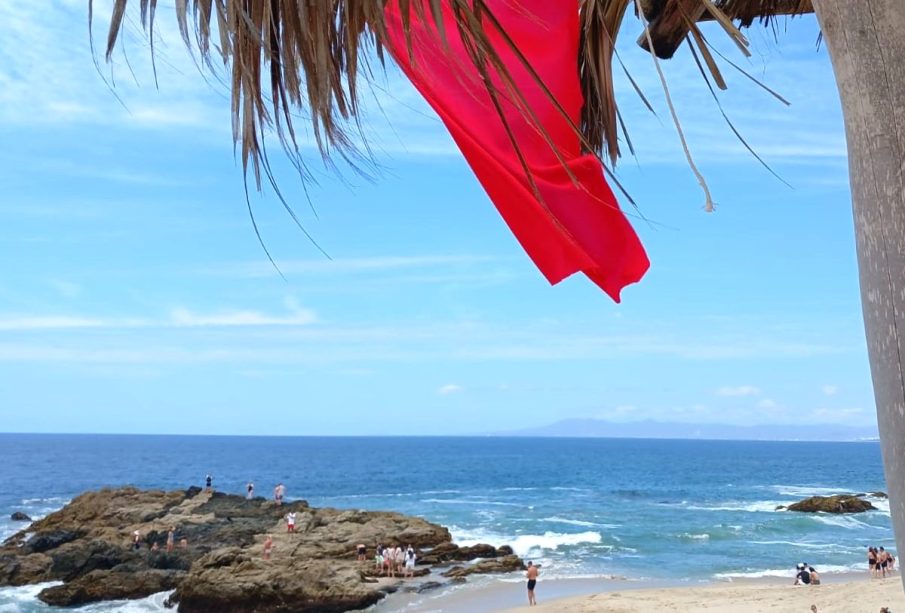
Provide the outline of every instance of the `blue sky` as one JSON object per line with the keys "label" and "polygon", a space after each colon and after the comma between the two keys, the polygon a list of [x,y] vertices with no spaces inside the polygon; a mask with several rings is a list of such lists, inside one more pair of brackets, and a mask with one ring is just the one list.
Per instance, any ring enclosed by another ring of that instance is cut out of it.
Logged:
{"label": "blue sky", "polygon": [[725,64],[730,90],[720,95],[726,112],[755,149],[792,187],[777,181],[749,155],[724,124],[685,48],[664,69],[693,154],[719,208],[711,215],[681,152],[650,57],[633,45],[640,26],[628,23],[620,43],[621,56],[658,111],[650,115],[623,78],[616,87],[639,157],[622,159],[617,171],[646,219],[632,218],[653,262],[649,274],[616,305],[581,275],[551,288],[522,252],[430,110],[394,70],[376,85],[365,116],[379,169],[375,180],[324,168],[312,146],[306,149],[318,184],[308,187],[315,217],[288,162],[274,161],[282,188],[308,230],[333,259],[326,260],[292,223],[273,194],[251,197],[259,227],[286,280],[274,271],[256,240],[244,203],[241,169],[233,155],[226,92],[215,78],[201,79],[176,32],[170,2],[159,8],[158,81],[155,89],[146,45],[133,13],[125,43],[134,79],[121,52],[115,56],[112,77],[119,103],[91,63],[84,0],[57,0],[51,7],[0,4],[5,33],[0,42],[0,174],[2,181],[0,251],[0,431],[273,434],[458,434],[535,426],[569,417],[744,424],[820,422],[863,426],[875,423],[859,300],[842,119],[827,51],[816,48],[817,26],[813,15],[780,23],[777,31],[749,30],[753,55],[746,61],[712,24],[704,30],[714,44],[793,103],[787,108]]}

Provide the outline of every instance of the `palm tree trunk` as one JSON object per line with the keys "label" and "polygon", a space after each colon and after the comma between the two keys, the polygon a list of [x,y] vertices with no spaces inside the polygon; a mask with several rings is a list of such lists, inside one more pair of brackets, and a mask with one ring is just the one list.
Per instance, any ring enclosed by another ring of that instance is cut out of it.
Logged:
{"label": "palm tree trunk", "polygon": [[890,498],[890,509],[899,553],[905,552],[905,371],[902,366],[905,355],[905,0],[814,0],[814,5],[831,57],[844,111],[863,311],[885,471]]}

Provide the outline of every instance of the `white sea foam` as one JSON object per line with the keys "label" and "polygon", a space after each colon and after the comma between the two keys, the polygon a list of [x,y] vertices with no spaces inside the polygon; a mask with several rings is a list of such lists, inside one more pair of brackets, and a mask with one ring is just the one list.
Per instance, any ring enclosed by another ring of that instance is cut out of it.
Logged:
{"label": "white sea foam", "polygon": [[84,613],[150,613],[162,611],[173,611],[164,607],[164,602],[172,592],[160,592],[141,599],[131,600],[120,600],[94,604],[84,609]]}
{"label": "white sea foam", "polygon": [[723,580],[744,579],[751,579],[769,577],[783,577],[794,578],[794,569],[786,568],[781,569],[775,569],[755,570],[720,573],[714,574],[714,578]]}
{"label": "white sea foam", "polygon": [[691,534],[693,533],[684,533],[678,536],[680,539],[689,540],[709,540],[711,535],[707,533]]}
{"label": "white sea foam", "polygon": [[0,589],[0,613],[19,613],[26,604],[33,605],[40,602],[36,599],[38,595],[43,589],[63,584],[59,581],[16,587],[8,587]]}
{"label": "white sea foam", "polygon": [[554,523],[559,523],[584,527],[594,527],[607,528],[611,529],[620,527],[620,525],[616,524],[597,523],[588,521],[565,518],[557,516],[544,517],[541,521],[544,521]]}
{"label": "white sea foam", "polygon": [[544,551],[552,551],[564,546],[575,546],[581,544],[599,544],[603,541],[600,532],[589,531],[577,533],[560,533],[548,531],[541,535],[537,534],[505,535],[482,529],[466,530],[450,527],[454,542],[462,546],[468,546],[485,543],[498,547],[504,545],[510,545],[516,553],[523,556],[533,553],[539,554]]}
{"label": "white sea foam", "polygon": [[809,543],[797,541],[773,540],[769,541],[748,541],[748,543],[762,545],[776,545],[796,547],[800,548],[817,550],[834,551],[840,549],[837,545],[829,543]]}
{"label": "white sea foam", "polygon": [[[790,568],[780,569],[750,570],[725,573],[718,573],[713,576],[719,579],[753,579],[767,577],[786,577],[790,579],[794,578],[795,574],[794,564],[790,564]],[[866,570],[867,566],[865,562],[860,564],[844,565],[813,565],[822,575],[858,572]]]}
{"label": "white sea foam", "polygon": [[801,486],[793,485],[771,485],[766,488],[785,496],[790,496],[800,498],[814,496],[828,496],[838,494],[847,493],[852,490],[842,487]]}
{"label": "white sea foam", "polygon": [[812,516],[814,520],[820,523],[851,530],[868,527],[873,528],[869,524],[850,516],[834,515],[816,514]]}
{"label": "white sea foam", "polygon": [[20,500],[22,505],[33,505],[38,504],[62,506],[69,503],[71,499],[63,497],[47,497],[45,498],[28,498]]}
{"label": "white sea foam", "polygon": [[717,503],[713,506],[690,505],[683,507],[689,510],[706,511],[723,511],[746,512],[776,512],[776,507],[786,504],[782,501],[756,501],[752,502],[728,501],[721,503]]}
{"label": "white sea foam", "polygon": [[527,508],[532,508],[534,506],[507,502],[482,500],[464,499],[450,499],[430,498],[428,499],[423,499],[419,502],[425,503],[442,504],[465,505],[486,506],[484,505],[499,506],[503,506]]}

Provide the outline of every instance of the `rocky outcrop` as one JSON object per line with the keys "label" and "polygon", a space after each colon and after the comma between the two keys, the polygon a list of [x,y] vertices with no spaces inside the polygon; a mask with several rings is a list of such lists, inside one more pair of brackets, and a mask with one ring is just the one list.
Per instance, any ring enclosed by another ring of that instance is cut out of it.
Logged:
{"label": "rocky outcrop", "polygon": [[503,557],[482,560],[474,564],[467,566],[456,566],[441,574],[445,577],[454,578],[461,578],[473,574],[506,573],[527,569],[522,560],[516,555],[501,556]]}
{"label": "rocky outcrop", "polygon": [[11,514],[10,519],[13,521],[22,521],[29,522],[33,520],[29,516],[22,512],[16,511]]}
{"label": "rocky outcrop", "polygon": [[834,513],[838,514],[845,513],[859,513],[877,509],[870,502],[856,496],[844,494],[825,497],[821,496],[814,496],[788,506],[788,511],[807,512],[812,513],[817,512]]}
{"label": "rocky outcrop", "polygon": [[40,591],[39,598],[45,603],[57,606],[75,606],[110,599],[131,599],[140,598],[153,593],[174,589],[186,574],[182,571],[142,570],[135,572],[95,570],[72,581]]}
{"label": "rocky outcrop", "polygon": [[[37,521],[5,542],[0,549],[0,586],[63,580],[64,584],[42,590],[38,598],[51,605],[74,606],[101,600],[140,598],[156,592],[176,590],[170,599],[183,612],[255,611],[262,613],[281,611],[345,611],[369,606],[399,588],[399,580],[377,579],[373,561],[375,544],[413,546],[419,553],[418,577],[429,574],[431,565],[487,558],[466,567],[467,572],[449,576],[459,582],[468,574],[521,569],[521,560],[510,549],[481,545],[461,548],[452,543],[447,529],[424,520],[395,513],[312,508],[302,500],[277,507],[273,501],[205,492],[197,488],[171,492],[123,488],[84,493],[59,511]],[[287,534],[284,517],[290,510],[297,514],[295,533]],[[369,562],[356,561],[356,544],[368,543]],[[263,541],[269,533],[274,538],[271,559],[263,559]],[[175,550],[165,551],[168,530],[175,530]],[[419,580],[409,585],[427,584]]]}
{"label": "rocky outcrop", "polygon": [[514,554],[512,548],[506,545],[496,548],[487,544],[479,544],[472,546],[461,547],[450,542],[439,545],[421,554],[417,564],[435,565],[447,562],[468,561],[480,558],[495,558]]}

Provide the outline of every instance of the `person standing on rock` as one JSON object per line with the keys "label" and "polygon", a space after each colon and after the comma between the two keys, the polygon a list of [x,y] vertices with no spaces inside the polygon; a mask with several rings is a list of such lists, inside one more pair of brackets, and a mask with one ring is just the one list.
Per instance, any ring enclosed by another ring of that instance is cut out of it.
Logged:
{"label": "person standing on rock", "polygon": [[291,511],[286,515],[287,527],[287,533],[295,533],[296,513],[297,512]]}
{"label": "person standing on rock", "polygon": [[175,527],[170,527],[167,534],[166,547],[166,551],[169,553],[174,550],[175,542]]}
{"label": "person standing on rock", "polygon": [[132,549],[139,550],[141,546],[141,536],[139,530],[135,530],[133,533],[132,545]]}
{"label": "person standing on rock", "polygon": [[247,485],[247,494],[246,499],[250,500],[254,498],[254,483],[250,481]]}
{"label": "person standing on rock", "polygon": [[273,547],[273,539],[272,535],[267,535],[267,536],[264,542],[263,549],[263,560],[270,560]]}
{"label": "person standing on rock", "polygon": [[395,557],[396,569],[399,575],[404,575],[405,551],[401,546],[397,545],[395,549]]}
{"label": "person standing on rock", "polygon": [[281,506],[282,504],[285,493],[285,487],[280,481],[274,489],[274,498],[277,506]]}
{"label": "person standing on rock", "polygon": [[366,561],[366,546],[362,543],[360,543],[356,546],[357,558],[358,561]]}
{"label": "person standing on rock", "polygon": [[404,577],[412,578],[414,575],[414,569],[415,565],[416,557],[415,551],[411,545],[409,545],[406,551],[405,556],[405,570]]}
{"label": "person standing on rock", "polygon": [[375,567],[379,575],[383,573],[384,553],[384,548],[382,544],[378,544],[376,548],[375,561]]}
{"label": "person standing on rock", "polygon": [[537,605],[534,591],[536,586],[539,571],[537,566],[534,565],[530,560],[527,565],[527,586],[529,606]]}
{"label": "person standing on rock", "polygon": [[212,476],[211,474],[207,474],[205,480],[205,489],[208,493],[212,492]]}

